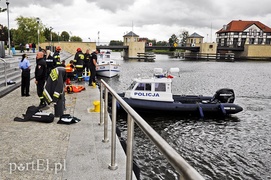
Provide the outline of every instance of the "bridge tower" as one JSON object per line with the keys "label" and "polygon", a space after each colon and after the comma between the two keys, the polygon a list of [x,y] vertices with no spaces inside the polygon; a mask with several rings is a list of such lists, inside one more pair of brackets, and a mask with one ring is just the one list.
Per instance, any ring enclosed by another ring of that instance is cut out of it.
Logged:
{"label": "bridge tower", "polygon": [[122,37],[124,38],[123,42],[123,45],[129,47],[127,51],[126,49],[124,52],[124,57],[125,59],[129,58],[133,58],[137,57],[137,54],[140,53],[145,53],[145,43],[143,42],[139,42],[139,36],[133,32],[131,31]]}

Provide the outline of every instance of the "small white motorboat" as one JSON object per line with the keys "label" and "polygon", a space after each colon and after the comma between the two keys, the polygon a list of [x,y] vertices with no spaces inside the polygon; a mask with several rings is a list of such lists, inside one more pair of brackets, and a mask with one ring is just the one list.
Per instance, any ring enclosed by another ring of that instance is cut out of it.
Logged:
{"label": "small white motorboat", "polygon": [[111,59],[111,51],[109,50],[105,51],[100,51],[102,52],[98,55],[97,64],[98,64],[97,69],[96,71],[97,75],[111,78],[112,77],[119,75],[120,69],[120,64],[119,64],[114,60]]}

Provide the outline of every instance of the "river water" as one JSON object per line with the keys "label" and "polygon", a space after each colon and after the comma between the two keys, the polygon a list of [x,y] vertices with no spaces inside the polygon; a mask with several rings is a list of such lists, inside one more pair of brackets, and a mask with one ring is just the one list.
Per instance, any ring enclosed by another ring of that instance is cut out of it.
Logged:
{"label": "river water", "polygon": [[[102,78],[117,92],[123,92],[137,75],[146,76],[152,75],[152,70],[157,67],[167,69],[171,67],[179,67],[180,71],[180,77],[173,78],[173,94],[205,95],[212,96],[219,88],[232,88],[235,93],[235,103],[243,107],[243,111],[239,113],[223,119],[200,119],[184,117],[178,117],[168,114],[163,116],[159,115],[144,115],[143,117],[179,154],[207,180],[217,179],[220,180],[271,180],[271,67],[271,62],[253,62],[249,61],[237,62],[193,61],[188,61],[171,58],[167,55],[156,55],[155,62],[140,62],[136,60],[132,60],[126,61],[122,60],[119,53],[113,53],[112,58],[118,61],[121,65],[121,71],[120,76],[108,79]],[[134,158],[141,170],[141,179],[146,179],[169,180],[178,179],[178,175],[164,157],[137,127],[135,129],[135,137]],[[122,131],[122,136],[126,136],[126,119],[121,116],[118,120],[118,125]]]}

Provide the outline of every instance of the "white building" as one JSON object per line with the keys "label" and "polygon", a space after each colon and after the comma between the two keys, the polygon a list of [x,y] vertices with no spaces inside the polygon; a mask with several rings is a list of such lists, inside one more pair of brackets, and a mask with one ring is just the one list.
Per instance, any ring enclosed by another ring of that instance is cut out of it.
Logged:
{"label": "white building", "polygon": [[271,28],[265,25],[258,21],[251,21],[233,20],[228,24],[223,26],[223,28],[216,32],[217,36],[217,42],[218,46],[231,47],[244,47],[245,44],[249,44],[270,45],[271,43]]}

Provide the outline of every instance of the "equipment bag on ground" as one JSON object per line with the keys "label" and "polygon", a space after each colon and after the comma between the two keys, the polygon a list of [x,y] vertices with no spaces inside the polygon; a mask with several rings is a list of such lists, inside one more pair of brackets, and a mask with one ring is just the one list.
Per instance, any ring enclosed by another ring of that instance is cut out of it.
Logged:
{"label": "equipment bag on ground", "polygon": [[38,107],[34,106],[29,106],[27,109],[26,113],[22,115],[24,116],[24,118],[16,117],[15,116],[14,121],[24,122],[29,121],[34,121],[46,123],[50,123],[54,121],[54,115],[51,113],[42,112]]}

